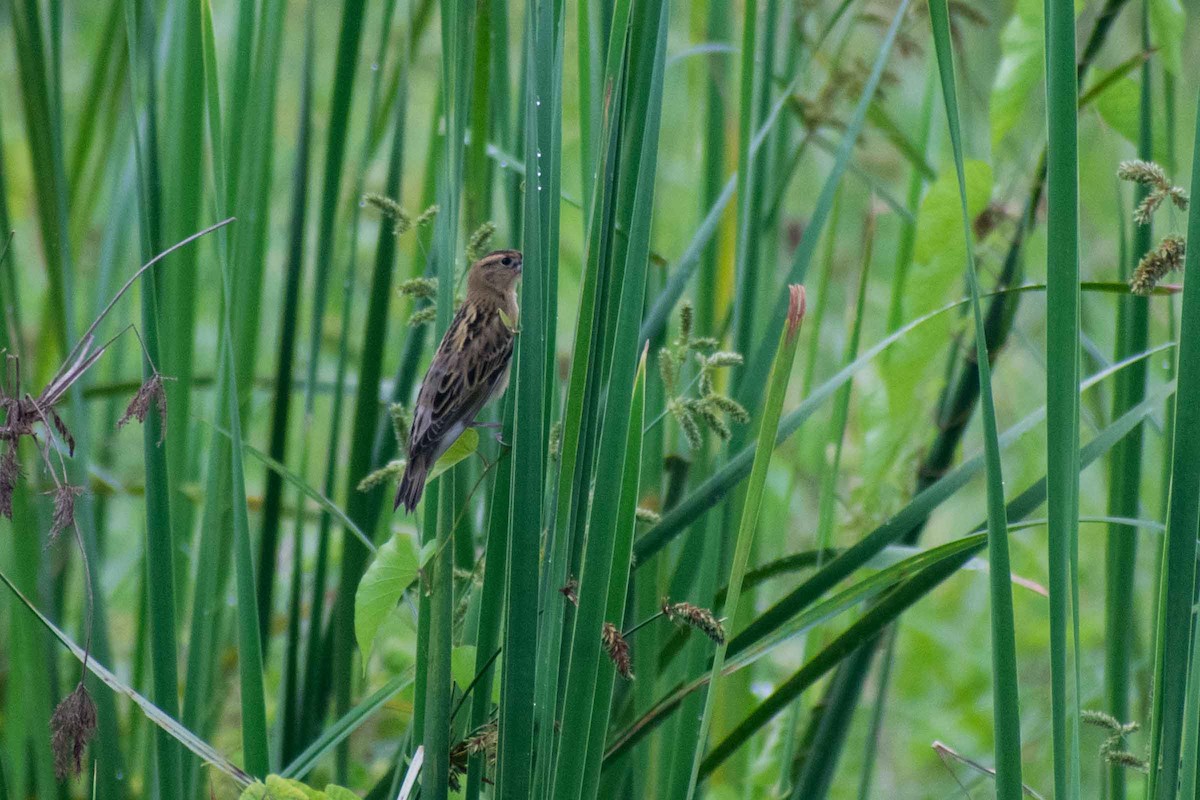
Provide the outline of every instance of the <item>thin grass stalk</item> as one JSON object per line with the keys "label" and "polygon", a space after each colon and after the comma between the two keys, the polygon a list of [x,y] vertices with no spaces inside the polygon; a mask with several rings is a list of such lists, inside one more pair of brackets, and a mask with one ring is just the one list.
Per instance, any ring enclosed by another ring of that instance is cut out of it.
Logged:
{"label": "thin grass stalk", "polygon": [[[760,176],[761,170],[750,167],[750,140],[754,122],[756,85],[764,93],[768,92],[770,80],[770,65],[763,65],[767,75],[761,82],[756,79],[758,0],[746,0],[743,7],[738,124],[738,165],[737,180],[738,216],[736,241],[733,337],[735,349],[744,353],[750,351],[753,315],[758,284],[756,264],[757,240],[752,229],[757,222],[756,209],[761,207],[761,192],[754,182]],[[734,386],[738,382],[740,370],[734,372]],[[767,38],[774,36],[776,31],[767,28]]]}
{"label": "thin grass stalk", "polygon": [[[727,59],[717,55],[708,58],[706,66],[705,133],[704,144],[702,212],[713,206],[720,194],[725,160],[725,138],[726,112],[724,96],[728,79]],[[696,325],[698,330],[707,332],[717,330],[718,267],[719,245],[718,236],[713,241],[702,251],[696,297]],[[730,5],[725,3],[708,4],[706,11],[706,39],[711,42],[719,42],[730,38]]]}
{"label": "thin grass stalk", "polygon": [[[194,546],[196,567],[192,585],[191,619],[181,721],[187,727],[204,735],[212,724],[213,716],[210,695],[217,671],[217,639],[225,618],[225,593],[229,577],[229,560],[223,556],[233,549],[232,516],[232,444],[226,437],[213,437],[209,445],[200,529]],[[211,5],[204,1],[201,8],[203,27],[203,49],[209,135],[224,129],[220,119],[219,90]],[[203,797],[200,766],[189,758],[183,762],[181,780],[185,799]],[[214,163],[214,199],[225,179],[223,171]],[[224,156],[224,148],[213,148],[214,158],[220,161]],[[223,417],[224,401],[217,400],[217,417]],[[220,244],[224,250],[228,240],[222,239]]]}
{"label": "thin grass stalk", "polygon": [[[423,618],[419,633],[426,638],[424,693],[422,796],[440,800],[448,796],[451,696],[451,654],[453,635],[453,549],[451,545],[456,514],[455,483],[463,470],[454,469],[435,482],[425,506],[424,543],[436,542],[435,554],[427,570],[431,586],[421,610]],[[461,194],[463,189],[464,136],[470,107],[471,41],[474,7],[453,2],[441,3],[442,94],[445,117],[444,155],[438,180],[439,214],[435,222],[434,257],[438,272],[438,283],[436,332],[439,336],[449,327],[453,310]]]}
{"label": "thin grass stalk", "polygon": [[238,167],[245,173],[239,178],[235,201],[241,223],[239,230],[230,232],[234,266],[232,290],[231,332],[234,338],[235,371],[239,404],[244,414],[249,411],[249,394],[254,377],[262,306],[261,299],[270,217],[270,196],[274,159],[275,111],[284,22],[287,12],[285,0],[266,0],[261,8],[253,72],[254,76],[248,114],[238,122],[249,129],[249,136],[243,141],[244,155]]}
{"label": "thin grass stalk", "polygon": [[[913,257],[916,235],[916,224],[904,224],[899,234],[887,327],[888,331],[897,329],[902,324],[904,292]],[[928,152],[932,127],[933,101],[936,88],[936,65],[931,62],[928,68],[914,145],[922,152]],[[909,182],[906,197],[906,207],[914,216],[918,211],[926,176],[921,170],[914,166]]]}
{"label": "thin grass stalk", "polygon": [[[804,289],[792,285],[788,323],[780,338],[767,387],[756,443],[756,456],[746,490],[731,568],[723,615],[728,620],[736,620],[743,581],[757,524],[785,396],[795,358],[799,331],[805,309]],[[723,640],[716,647],[704,709],[701,719],[687,796],[689,800],[695,796],[706,741],[724,664],[727,644]]]}
{"label": "thin grass stalk", "polygon": [[[836,491],[849,416],[852,383],[847,383],[839,391],[835,401],[828,443],[834,447],[831,461],[824,465],[819,499],[816,541],[818,550],[824,550],[832,546],[832,535],[837,522]],[[868,211],[868,218],[864,225],[862,265],[856,296],[849,339],[847,343],[844,363],[852,363],[858,355],[865,315],[866,296],[875,236],[875,217],[873,211]]]}
{"label": "thin grass stalk", "polygon": [[[1196,689],[1187,685],[1196,568],[1195,539],[1200,517],[1200,461],[1192,445],[1200,434],[1200,408],[1193,402],[1175,402],[1170,499],[1161,575],[1151,730],[1151,768],[1146,797],[1158,800],[1175,799],[1180,781],[1180,759],[1186,699]],[[1200,249],[1191,247],[1185,259],[1177,370],[1181,384],[1179,397],[1194,398],[1200,389],[1200,339],[1196,327],[1200,320]],[[1200,242],[1200,203],[1192,201],[1188,212],[1187,237],[1191,242]],[[1192,168],[1191,197],[1200,197],[1200,169]],[[1200,125],[1196,126],[1192,163],[1200,165]]]}
{"label": "thin grass stalk", "polygon": [[[865,121],[866,114],[880,81],[910,0],[902,0],[886,32],[855,109],[837,149],[833,167],[822,187],[813,213],[795,254],[786,279],[788,283],[803,283],[822,232],[829,217],[834,195],[848,166],[853,149]],[[779,297],[774,305],[765,328],[766,337],[748,356],[738,389],[739,400],[752,411],[757,406],[754,395],[764,383],[771,359],[769,342],[783,329],[786,312],[786,298]]]}
{"label": "thin grass stalk", "polygon": [[[167,454],[159,444],[165,434],[158,416],[149,414],[143,427],[143,446],[145,466],[146,546],[146,590],[148,594],[149,650],[152,661],[153,699],[156,705],[173,718],[178,716],[178,665],[175,596],[175,580]],[[134,0],[126,0],[127,39],[130,51],[131,96],[136,96],[142,66],[146,72],[146,139],[144,145],[135,131],[135,153],[137,157],[141,242],[145,261],[157,251],[161,228],[157,165],[156,110],[152,26],[142,33],[140,23],[150,20],[150,14]],[[157,300],[159,293],[154,269],[141,280],[142,337],[144,342],[143,379],[154,376],[159,337]],[[161,729],[156,731],[154,772],[161,797],[181,796],[181,753],[176,741]]]}
{"label": "thin grass stalk", "polygon": [[[1110,525],[1107,533],[1106,556],[1105,693],[1107,710],[1116,720],[1130,720],[1130,668],[1134,658],[1134,635],[1135,579],[1138,543],[1138,530],[1120,525]],[[1142,428],[1137,428],[1113,449],[1110,461],[1108,511],[1111,516],[1137,516],[1142,479]],[[1145,349],[1148,343],[1149,323],[1149,299],[1131,294],[1118,300],[1116,361]],[[1138,158],[1153,161],[1153,122],[1151,67],[1148,61],[1141,67]],[[1143,365],[1122,373],[1117,382],[1113,396],[1112,417],[1117,417],[1144,397],[1148,369]],[[1107,770],[1106,797],[1112,800],[1126,800],[1127,768],[1112,763]],[[1151,225],[1135,225],[1132,251],[1140,256],[1153,248]],[[1148,4],[1143,4],[1141,19],[1143,49],[1149,49]],[[1121,278],[1127,280],[1137,262],[1127,255],[1120,263]],[[1145,198],[1148,188],[1139,184],[1134,195],[1135,205]],[[1121,232],[1127,228],[1122,218]]]}
{"label": "thin grass stalk", "polygon": [[578,74],[578,92],[581,187],[582,207],[585,230],[591,215],[601,151],[602,124],[605,101],[601,92],[604,48],[600,44],[601,32],[597,30],[604,12],[597,0],[578,0],[576,11]]}
{"label": "thin grass stalk", "polygon": [[1074,7],[1068,0],[1046,0],[1046,96],[1048,123],[1047,176],[1047,399],[1048,415],[1047,452],[1049,540],[1050,648],[1055,797],[1078,798],[1080,790],[1078,657],[1071,659],[1070,652],[1078,653],[1078,585],[1076,577],[1079,493],[1079,396],[1078,392],[1080,307],[1079,292],[1077,86]]}
{"label": "thin grass stalk", "polygon": [[[203,159],[205,86],[202,41],[201,4],[188,0],[169,3],[173,21],[169,29],[170,45],[165,52],[166,108],[162,158],[164,174],[172,176],[163,186],[163,234],[166,241],[177,241],[197,229],[204,192]],[[162,332],[160,370],[175,379],[166,383],[167,403],[172,412],[167,419],[168,475],[175,506],[173,535],[179,546],[176,558],[177,606],[184,609],[187,571],[186,545],[191,541],[194,507],[179,490],[194,472],[196,449],[189,447],[198,285],[196,248],[185,248],[168,259],[161,274]]]}
{"label": "thin grass stalk", "polygon": [[612,7],[612,29],[620,33],[609,37],[610,49],[605,58],[602,150],[587,227],[587,248],[560,442],[558,472],[551,528],[553,535],[547,545],[542,581],[543,609],[539,631],[540,667],[536,680],[534,724],[537,731],[536,751],[541,754],[534,777],[534,793],[548,793],[556,757],[556,724],[565,686],[561,659],[565,657],[564,638],[573,623],[574,609],[558,599],[557,592],[579,573],[589,493],[578,488],[591,486],[601,413],[604,358],[612,332],[607,322],[613,261],[614,238],[606,234],[617,226],[619,193],[616,187],[622,163],[623,124],[626,92],[624,52],[631,3],[623,0]]}
{"label": "thin grass stalk", "polygon": [[[387,340],[387,313],[391,303],[398,235],[387,224],[380,224],[358,365],[349,457],[346,461],[346,514],[351,520],[360,519],[373,498],[357,490],[358,482],[371,471],[377,430],[384,418],[379,402],[383,358]],[[341,571],[337,598],[331,622],[334,654],[332,676],[339,714],[346,714],[352,698],[354,637],[353,626],[355,591],[370,554],[366,545],[351,537],[348,528],[343,535]],[[351,208],[350,252],[341,318],[343,326],[339,347],[334,418],[340,419],[344,383],[349,364],[349,340],[356,317],[350,312],[357,282],[357,257],[360,202]],[[384,196],[399,198],[402,192],[402,177],[406,147],[405,126],[407,107],[407,66],[403,67],[398,90],[402,95],[394,104],[392,139],[383,191]],[[395,2],[388,2],[384,10],[375,65],[382,64],[387,51]],[[372,143],[365,132],[353,191],[361,197],[369,164]],[[382,70],[373,69],[368,108],[368,118],[380,104]],[[342,460],[332,456],[326,463],[326,487],[329,492],[336,491],[337,470]],[[348,753],[348,743],[338,749],[338,772],[343,775]],[[340,427],[335,425],[331,434],[332,453],[340,449]],[[363,529],[368,536],[375,536],[374,525]],[[307,698],[313,702],[320,708],[320,698]],[[401,54],[401,61],[407,61],[407,54]],[[387,491],[379,488],[374,495]]]}
{"label": "thin grass stalk", "polygon": [[[505,553],[510,534],[509,525],[510,516],[509,499],[512,477],[512,461],[510,457],[503,457],[497,466],[492,502],[489,511],[486,548],[484,558],[485,568],[479,606],[479,616],[477,624],[475,673],[480,676],[471,699],[470,730],[475,730],[486,723],[491,716],[495,664],[490,655],[499,645],[501,637],[501,624],[504,605]],[[465,796],[469,800],[478,800],[484,779],[486,759],[476,758],[469,762]],[[511,441],[513,422],[513,403],[510,398],[504,405],[502,434],[505,441]]]}
{"label": "thin grass stalk", "polygon": [[[617,185],[620,202],[617,215],[627,223],[630,234],[625,252],[614,253],[615,265],[611,286],[617,313],[613,331],[608,395],[600,428],[596,475],[622,475],[629,453],[625,450],[639,347],[639,321],[644,307],[646,272],[662,106],[662,87],[667,26],[666,3],[651,3],[633,10],[628,39],[624,125],[626,145]],[[594,694],[600,658],[601,630],[616,555],[618,571],[625,568],[616,549],[620,487],[604,481],[598,482],[588,514],[588,531],[579,578],[579,605],[572,629],[565,688],[562,742],[556,757],[554,796],[560,798],[595,798],[599,782],[580,785],[579,775],[588,773],[588,757],[596,746],[579,747],[589,736],[596,717],[608,718],[606,698]],[[614,50],[621,39],[613,37]]]}
{"label": "thin grass stalk", "polygon": [[[348,136],[349,112],[358,68],[365,0],[346,0],[341,19],[329,117],[330,125],[326,146],[319,210],[317,247],[315,253],[312,317],[309,340],[304,409],[306,425],[311,424],[315,411],[315,388],[327,302],[328,287],[334,252],[335,223],[341,192],[341,182]],[[333,665],[326,674],[349,675],[353,649],[334,650],[330,647],[328,659]],[[323,516],[319,547],[328,547],[329,520]],[[324,713],[323,692],[316,692],[320,713]],[[326,481],[326,494],[330,493],[329,481]]]}
{"label": "thin grass stalk", "polygon": [[[83,107],[80,112],[77,131],[69,151],[70,159],[67,171],[69,188],[68,207],[75,219],[85,172],[97,138],[96,132],[103,102],[115,99],[109,93],[110,87],[119,88],[124,79],[123,72],[127,63],[121,56],[124,46],[124,28],[122,24],[123,0],[111,0],[95,56],[92,60],[92,72],[84,96]],[[111,153],[111,145],[95,159],[99,163],[106,161]],[[104,109],[111,121],[113,115],[111,105]],[[112,131],[110,126],[107,132],[111,135]]]}
{"label": "thin grass stalk", "polygon": [[[1186,697],[1182,733],[1182,759],[1180,777],[1179,797],[1195,797],[1200,783],[1200,697],[1193,691]],[[1190,686],[1200,685],[1200,634],[1194,617],[1191,635],[1191,645],[1192,649],[1188,680]]]}
{"label": "thin grass stalk", "polygon": [[[273,396],[268,451],[270,457],[279,463],[285,463],[291,405],[292,377],[295,356],[300,292],[304,269],[305,227],[308,200],[313,62],[314,8],[310,1],[305,16],[305,39],[301,81],[296,153],[293,167],[286,271]],[[267,469],[261,520],[258,586],[260,610],[260,627],[264,640],[268,638],[270,592],[263,587],[272,583],[273,571],[268,565],[272,560],[268,543],[277,538],[282,515],[283,477],[279,472]],[[283,754],[290,753],[294,744],[291,737],[300,730],[298,720],[292,720],[298,696],[293,676],[284,705],[284,731]],[[289,651],[297,650],[298,642],[290,635],[287,640]],[[303,552],[302,541],[298,538],[293,545],[297,553]],[[298,616],[298,606],[293,603],[293,616]],[[319,613],[314,610],[314,616],[319,620]]]}
{"label": "thin grass stalk", "polygon": [[540,533],[543,525],[547,392],[553,373],[547,351],[554,312],[556,298],[549,293],[557,270],[557,214],[550,209],[557,205],[560,188],[560,132],[562,109],[561,67],[563,34],[562,4],[553,0],[538,0],[526,8],[523,109],[525,162],[536,174],[527,177],[522,209],[524,264],[521,298],[521,331],[516,352],[513,469],[510,505],[510,537],[506,565],[506,603],[504,657],[499,725],[497,797],[506,800],[525,800],[533,788],[534,698],[537,691]]}
{"label": "thin grass stalk", "polygon": [[[235,349],[245,347],[246,342],[234,340],[234,265],[229,257],[228,230],[218,231],[218,259],[221,270],[222,306],[218,336],[218,386],[216,414],[220,425],[229,431],[230,446],[227,451],[228,463],[232,555],[236,577],[238,658],[243,750],[247,772],[264,779],[270,768],[264,689],[264,669],[255,583],[255,572],[249,526],[242,450],[241,418]],[[224,211],[225,155],[223,145],[224,138],[219,102],[219,83],[215,67],[202,57],[202,66],[214,68],[204,77],[209,88],[207,108],[214,183],[214,204],[219,217]],[[262,30],[269,31],[279,26],[268,21]],[[199,13],[207,11],[207,4],[201,3]]]}
{"label": "thin grass stalk", "polygon": [[492,0],[476,0],[470,98],[469,122],[470,136],[464,168],[465,194],[465,229],[472,232],[490,219],[494,167],[486,152],[486,146],[490,138],[490,119],[491,97],[490,86],[493,63],[492,50],[493,43],[492,22],[495,10]]}
{"label": "thin grass stalk", "polygon": [[347,139],[347,129],[360,48],[365,0],[346,0],[343,10],[333,82],[334,90],[328,117],[330,122],[324,166],[316,251],[313,308],[309,347],[309,359],[305,405],[306,417],[312,417],[316,374],[334,244],[333,239]]}
{"label": "thin grass stalk", "polygon": [[[975,339],[975,357],[979,378],[987,478],[989,575],[991,608],[994,749],[996,761],[996,795],[1005,800],[1022,800],[1020,720],[1014,620],[1004,485],[985,325],[981,307],[979,282],[976,270],[972,222],[967,207],[967,194],[949,13],[946,0],[931,0],[930,15],[958,183]],[[1078,402],[1077,386],[1072,382],[1071,392]],[[1074,79],[1074,56],[1071,52],[1071,78]],[[1078,470],[1078,452],[1074,456],[1074,467]],[[1071,114],[1076,111],[1072,97]]]}
{"label": "thin grass stalk", "polygon": [[[642,467],[646,396],[646,361],[647,349],[643,349],[634,383],[628,430],[626,437],[626,454],[613,550],[612,563],[604,618],[619,627],[625,619],[631,569],[631,556]],[[585,767],[580,780],[587,797],[612,796],[602,794],[601,773],[604,740],[607,733],[618,667],[615,661],[601,660],[598,671]]]}
{"label": "thin grass stalk", "polygon": [[[311,1],[305,14],[305,48],[300,80],[300,119],[296,131],[296,153],[292,171],[292,199],[288,229],[287,275],[283,289],[283,314],[276,362],[275,393],[271,403],[270,457],[281,464],[287,456],[288,419],[292,405],[292,373],[295,359],[296,321],[299,317],[300,285],[304,278],[305,221],[308,204],[308,160],[312,139],[312,94],[314,11]],[[293,586],[288,623],[287,652],[284,656],[281,758],[285,763],[300,746],[300,576],[304,546],[302,517],[298,512],[294,538]],[[265,551],[265,542],[278,534],[282,514],[283,476],[275,470],[268,470],[263,496],[262,532],[259,536],[259,546]],[[259,554],[258,591],[262,600],[263,582],[271,582],[271,575],[263,575],[265,558]],[[322,616],[319,607],[310,609],[310,624],[319,626]],[[259,629],[265,636],[267,616],[259,606]]]}

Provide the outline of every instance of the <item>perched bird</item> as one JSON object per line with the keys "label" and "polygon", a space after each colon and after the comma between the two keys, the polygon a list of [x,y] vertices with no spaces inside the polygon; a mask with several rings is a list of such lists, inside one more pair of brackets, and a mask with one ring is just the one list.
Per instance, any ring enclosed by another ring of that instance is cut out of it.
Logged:
{"label": "perched bird", "polygon": [[501,395],[507,386],[515,334],[514,327],[518,314],[516,283],[522,271],[522,254],[515,250],[500,250],[488,254],[472,265],[468,274],[466,298],[452,320],[436,352],[419,391],[408,441],[407,464],[396,494],[394,507],[412,511],[420,500],[430,469],[467,427],[477,424],[475,417],[489,401]]}

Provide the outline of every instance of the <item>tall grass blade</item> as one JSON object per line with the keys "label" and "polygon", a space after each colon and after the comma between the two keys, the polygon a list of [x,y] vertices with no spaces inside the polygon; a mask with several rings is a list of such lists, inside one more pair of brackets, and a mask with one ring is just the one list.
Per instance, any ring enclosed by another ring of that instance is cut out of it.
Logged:
{"label": "tall grass blade", "polygon": [[[1196,534],[1200,521],[1200,460],[1194,446],[1200,433],[1200,406],[1178,398],[1193,398],[1200,389],[1200,341],[1197,326],[1200,322],[1200,249],[1193,245],[1186,254],[1177,371],[1181,387],[1175,402],[1170,499],[1167,516],[1167,531],[1162,561],[1153,696],[1151,767],[1147,796],[1156,800],[1175,799],[1180,781],[1180,763],[1185,704],[1195,687],[1187,685],[1196,569]],[[1200,203],[1193,199],[1188,209],[1187,241],[1200,243]],[[1190,197],[1200,198],[1200,170],[1193,166]],[[1196,126],[1192,163],[1200,165],[1200,125]]]}
{"label": "tall grass blade", "polygon": [[[1106,610],[1105,689],[1107,711],[1117,720],[1130,720],[1131,664],[1135,657],[1135,615],[1129,612],[1135,608],[1138,532],[1126,526],[1112,524],[1108,531],[1106,547]],[[1114,448],[1110,461],[1108,513],[1113,516],[1136,516],[1139,512],[1142,483],[1143,429],[1139,427]],[[1116,361],[1146,348],[1149,336],[1149,298],[1130,295],[1118,300]],[[1141,64],[1138,157],[1148,161],[1153,160],[1153,102],[1150,64],[1147,60]],[[1123,373],[1117,382],[1113,397],[1112,413],[1115,418],[1144,397],[1148,370],[1143,366]],[[1106,795],[1111,800],[1126,800],[1126,768],[1113,763],[1108,769]],[[1140,256],[1152,248],[1151,225],[1137,225],[1133,239],[1133,252]],[[1149,46],[1148,5],[1142,5],[1141,20],[1143,50]],[[1119,264],[1120,276],[1127,281],[1137,260],[1126,255]],[[1134,196],[1135,204],[1143,201],[1148,189],[1139,184]],[[1123,213],[1121,223],[1122,232],[1127,228]]]}
{"label": "tall grass blade", "polygon": [[499,727],[497,797],[503,800],[521,800],[531,796],[533,784],[534,730],[534,701],[538,672],[539,550],[544,508],[547,394],[553,372],[547,354],[552,319],[556,319],[557,298],[551,293],[558,267],[558,202],[561,178],[563,4],[554,0],[536,0],[526,6],[523,53],[524,83],[520,116],[524,121],[524,162],[535,167],[535,176],[527,178],[521,209],[524,268],[521,293],[521,330],[514,359],[514,416],[509,535],[506,569],[505,637]]}
{"label": "tall grass blade", "polygon": [[[805,294],[802,286],[789,286],[790,304],[787,325],[779,340],[768,383],[757,436],[755,457],[745,494],[722,616],[731,621],[736,620],[744,576],[748,565],[751,546],[758,522],[768,470],[771,462],[783,404],[794,363],[800,328],[805,312]],[[698,777],[726,654],[727,643],[723,641],[717,644],[698,737],[687,795],[689,800],[696,794]]]}
{"label": "tall grass blade", "polygon": [[1047,399],[1048,415],[1047,456],[1049,532],[1050,650],[1055,797],[1064,799],[1080,797],[1078,625],[1077,547],[1079,495],[1079,396],[1078,392],[1080,312],[1079,289],[1077,87],[1075,16],[1071,0],[1045,0],[1046,92],[1048,135],[1047,162]]}
{"label": "tall grass blade", "polygon": [[[979,375],[987,480],[989,576],[991,592],[991,609],[994,750],[996,758],[996,796],[1005,800],[1018,800],[1022,797],[1020,715],[1014,618],[1008,546],[1008,524],[1004,499],[1004,485],[985,325],[981,309],[979,281],[976,270],[972,222],[967,209],[967,192],[949,12],[946,0],[930,0],[930,15],[959,188],[960,204],[967,258],[966,267],[975,335],[975,358]],[[1078,397],[1073,382],[1071,390]]]}

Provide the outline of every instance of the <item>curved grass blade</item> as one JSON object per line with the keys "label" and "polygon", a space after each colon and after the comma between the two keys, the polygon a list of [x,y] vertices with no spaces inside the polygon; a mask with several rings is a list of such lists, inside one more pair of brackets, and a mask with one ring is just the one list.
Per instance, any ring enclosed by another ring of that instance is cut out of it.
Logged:
{"label": "curved grass blade", "polygon": [[[86,661],[89,671],[112,690],[127,697],[165,734],[185,747],[205,762],[220,770],[242,786],[250,785],[251,778],[248,774],[182,725],[170,714],[124,683],[113,673],[97,661],[94,656],[89,656]],[[7,575],[0,571],[0,579],[18,599],[59,641],[78,660],[83,664],[85,655],[84,649],[77,644],[48,618],[24,595]]]}

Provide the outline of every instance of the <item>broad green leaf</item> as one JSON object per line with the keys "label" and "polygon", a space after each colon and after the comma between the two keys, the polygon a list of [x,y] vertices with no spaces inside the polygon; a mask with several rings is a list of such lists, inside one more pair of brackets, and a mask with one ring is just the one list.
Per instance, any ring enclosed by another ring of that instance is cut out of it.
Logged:
{"label": "broad green leaf", "polygon": [[1136,144],[1138,140],[1139,122],[1140,87],[1138,82],[1131,78],[1117,81],[1096,98],[1095,105],[1102,119],[1126,140]]}
{"label": "broad green leaf", "polygon": [[240,800],[328,800],[328,794],[313,789],[298,781],[275,775],[268,775],[265,784],[259,781],[246,788],[240,796]]}
{"label": "broad green leaf", "polygon": [[476,452],[479,442],[479,433],[473,428],[467,428],[463,432],[438,460],[431,471],[429,480],[436,478],[446,471]]}
{"label": "broad green leaf", "polygon": [[[1101,118],[1108,125],[1127,141],[1136,146],[1139,140],[1140,110],[1140,82],[1132,77],[1128,77],[1114,82],[1095,98],[1094,104]],[[1151,109],[1153,130],[1164,131],[1166,124],[1166,116],[1161,105],[1155,104]],[[1166,144],[1165,137],[1158,137],[1154,151],[1155,160],[1161,160],[1166,158]]]}
{"label": "broad green leaf", "polygon": [[326,786],[324,794],[328,800],[360,800],[359,796],[355,794],[351,791],[343,787],[331,784]]}
{"label": "broad green leaf", "polygon": [[[1029,107],[1042,108],[1043,92],[1037,91],[1044,83],[1044,0],[1017,0],[1011,16],[1001,33],[1002,58],[996,76],[990,103],[991,133],[993,147],[998,146],[1023,118]],[[1075,0],[1075,13],[1077,18],[1086,4],[1083,0]]]}
{"label": "broad green leaf", "polygon": [[451,655],[451,666],[452,678],[461,691],[465,691],[475,678],[476,646],[462,645],[453,648]]}
{"label": "broad green leaf", "polygon": [[404,591],[416,578],[418,571],[418,558],[410,536],[398,532],[378,550],[359,584],[355,599],[355,634],[363,659],[364,667],[369,659],[374,639],[381,623],[389,612],[395,607]]}
{"label": "broad green leaf", "polygon": [[[966,244],[958,237],[948,236],[946,232],[960,225],[960,205],[957,183],[952,170],[943,170],[939,178],[932,183],[919,208],[914,256],[917,264],[930,265],[939,260],[945,261],[956,273],[962,269],[966,256]],[[990,198],[993,183],[992,168],[986,163],[974,160],[964,162],[969,216],[973,218],[984,210]],[[931,309],[943,303],[943,299],[925,296],[924,300],[913,298]],[[927,308],[920,308],[916,313],[923,313]],[[930,294],[923,291],[921,295]]]}
{"label": "broad green leaf", "polygon": [[436,541],[429,541],[422,545],[419,552],[419,566],[422,570],[427,566],[429,562],[437,552],[438,546]]}
{"label": "broad green leaf", "polygon": [[[966,246],[962,237],[947,235],[961,226],[961,214],[955,171],[943,169],[938,179],[931,184],[920,205],[911,275],[920,292],[913,292],[906,300],[906,314],[918,316],[929,312],[960,292],[966,263]],[[930,379],[934,372],[943,368],[940,354],[950,339],[953,326],[962,322],[944,316],[936,322],[911,333],[893,351],[884,371],[889,413],[894,422],[890,437],[898,443],[906,439],[913,426],[925,424],[925,420],[914,418],[907,410],[916,407],[926,407],[933,402],[939,381]],[[969,161],[964,164],[969,212],[972,218],[986,208],[992,189],[992,171],[988,164],[978,161]]]}
{"label": "broad green leaf", "polygon": [[1157,48],[1157,54],[1165,69],[1175,75],[1181,75],[1182,53],[1182,43],[1184,39],[1186,23],[1186,15],[1178,0],[1149,0],[1149,21],[1153,46]]}
{"label": "broad green leaf", "polygon": [[994,147],[1004,140],[1022,118],[1043,78],[1043,4],[1041,0],[1018,0],[1012,16],[1001,33],[1001,47],[1003,55],[997,73],[991,96],[991,139]]}

